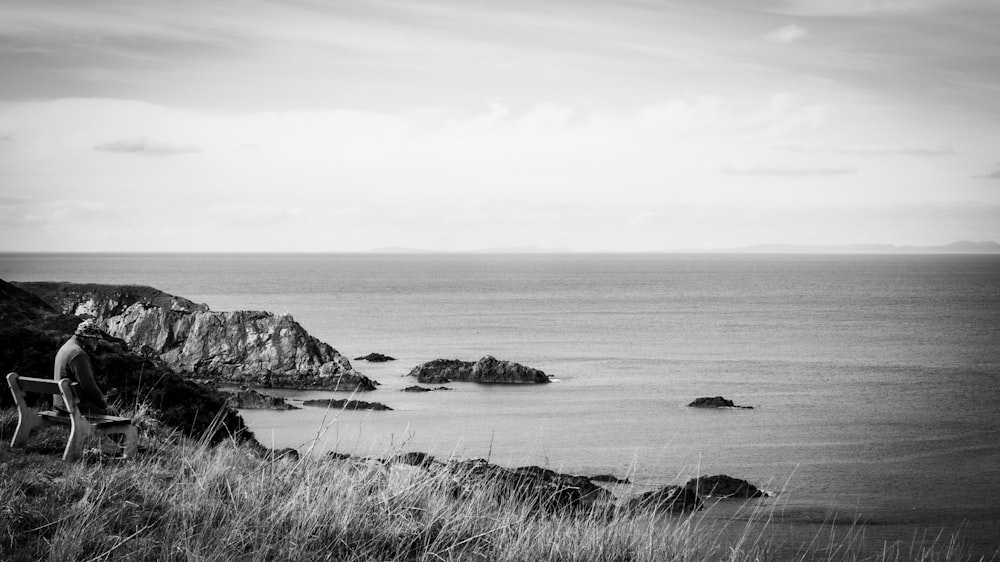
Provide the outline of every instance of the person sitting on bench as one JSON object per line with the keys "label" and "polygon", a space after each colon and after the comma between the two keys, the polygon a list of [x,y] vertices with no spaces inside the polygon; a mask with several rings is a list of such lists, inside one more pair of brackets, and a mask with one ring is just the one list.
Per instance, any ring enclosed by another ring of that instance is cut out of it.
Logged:
{"label": "person sitting on bench", "polygon": [[[80,402],[79,406],[82,413],[103,415],[114,414],[113,408],[109,405],[95,379],[91,361],[86,351],[94,352],[97,348],[97,340],[103,337],[103,333],[92,319],[87,319],[79,324],[74,334],[57,352],[54,364],[54,378],[57,382],[65,377],[77,383]],[[60,395],[53,395],[53,405],[56,410],[65,413],[67,409]]]}

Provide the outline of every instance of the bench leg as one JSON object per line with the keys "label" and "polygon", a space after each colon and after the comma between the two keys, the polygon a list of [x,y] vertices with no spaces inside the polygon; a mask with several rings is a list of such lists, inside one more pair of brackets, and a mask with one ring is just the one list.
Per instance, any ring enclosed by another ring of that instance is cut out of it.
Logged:
{"label": "bench leg", "polygon": [[19,408],[19,420],[11,444],[12,447],[23,445],[27,440],[32,432],[43,424],[42,419],[32,411],[26,408]]}
{"label": "bench leg", "polygon": [[123,455],[127,459],[132,459],[136,456],[138,447],[138,435],[137,428],[133,425],[128,425],[123,433],[125,441]]}
{"label": "bench leg", "polygon": [[90,424],[85,423],[73,423],[65,451],[64,450],[63,461],[71,461],[79,459],[82,455],[84,446],[87,440],[93,433]]}

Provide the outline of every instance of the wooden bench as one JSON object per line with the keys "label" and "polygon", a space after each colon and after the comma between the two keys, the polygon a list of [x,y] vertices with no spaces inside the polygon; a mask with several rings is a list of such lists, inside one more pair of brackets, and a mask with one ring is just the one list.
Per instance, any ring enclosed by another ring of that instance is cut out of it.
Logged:
{"label": "wooden bench", "polygon": [[[131,419],[116,416],[83,414],[80,410],[76,384],[67,379],[58,380],[22,377],[15,373],[9,373],[6,378],[17,405],[19,417],[18,425],[11,443],[12,447],[24,444],[34,430],[45,425],[70,425],[70,435],[62,460],[71,461],[81,457],[85,443],[92,435],[124,434],[124,458],[133,458],[137,452],[138,432]],[[36,412],[27,406],[24,397],[25,393],[61,395],[69,413],[53,410]]]}

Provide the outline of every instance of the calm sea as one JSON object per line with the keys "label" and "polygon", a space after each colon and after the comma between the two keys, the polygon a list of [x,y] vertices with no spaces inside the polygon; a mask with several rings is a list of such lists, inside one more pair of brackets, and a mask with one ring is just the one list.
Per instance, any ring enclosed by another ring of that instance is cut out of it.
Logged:
{"label": "calm sea", "polygon": [[[641,489],[682,481],[697,474],[730,474],[772,489],[783,520],[802,525],[819,523],[831,515],[864,521],[869,538],[911,540],[915,531],[963,528],[973,552],[992,553],[1000,544],[1000,256],[738,255],[0,255],[1,279],[145,284],[224,310],[257,309],[290,313],[313,334],[350,358],[378,351],[399,359],[389,364],[352,363],[383,386],[359,398],[389,404],[391,412],[329,412],[314,407],[292,412],[244,412],[259,439],[267,445],[380,454],[392,447],[463,457],[485,457],[506,465],[536,464],[573,473],[629,476]],[[415,394],[400,391],[415,381],[404,376],[414,365],[436,358],[475,360],[486,354],[540,368],[560,382],[544,386],[514,387],[451,383],[452,391]],[[706,411],[685,407],[695,397],[723,395],[754,410]],[[283,392],[293,399],[329,396],[330,392]]]}

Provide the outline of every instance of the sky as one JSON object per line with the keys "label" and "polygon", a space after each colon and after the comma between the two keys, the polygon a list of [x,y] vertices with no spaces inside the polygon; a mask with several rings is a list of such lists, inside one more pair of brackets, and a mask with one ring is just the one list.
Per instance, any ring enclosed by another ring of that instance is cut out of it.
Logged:
{"label": "sky", "polygon": [[724,248],[773,243],[816,245],[856,244],[937,245],[963,240],[1000,240],[1000,4],[995,0],[443,0],[37,1],[0,0],[0,251],[201,252],[332,252],[403,248],[461,251],[530,246],[558,250],[628,252]]}

